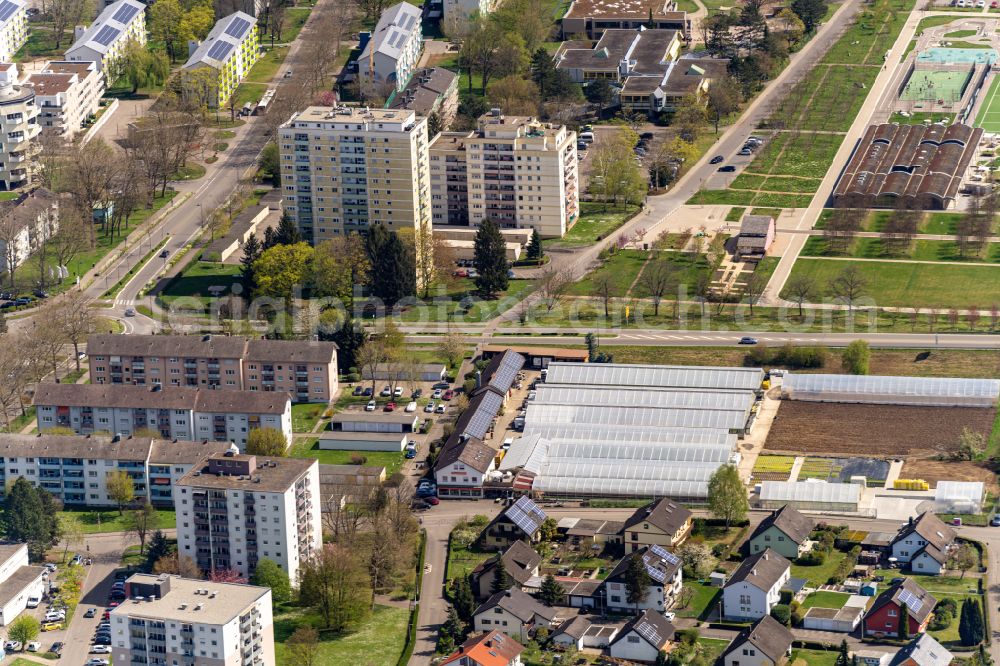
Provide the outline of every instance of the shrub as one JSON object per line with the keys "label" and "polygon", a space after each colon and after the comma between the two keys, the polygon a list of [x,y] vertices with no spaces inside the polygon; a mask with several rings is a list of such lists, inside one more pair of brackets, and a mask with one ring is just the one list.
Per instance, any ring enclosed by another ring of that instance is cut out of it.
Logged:
{"label": "shrub", "polygon": [[772,607],[771,616],[781,624],[787,626],[790,624],[791,613],[790,606],[783,604],[779,604]]}
{"label": "shrub", "polygon": [[367,457],[363,455],[357,454],[352,454],[350,460],[351,460],[351,464],[356,465],[364,465],[367,461]]}
{"label": "shrub", "polygon": [[690,646],[695,644],[699,637],[699,630],[695,627],[690,629],[684,629],[676,631],[676,640],[682,644]]}
{"label": "shrub", "polygon": [[958,605],[954,598],[945,598],[938,603],[935,608],[935,612],[938,613],[944,612],[949,614],[953,617],[958,614]]}
{"label": "shrub", "polygon": [[818,549],[814,549],[797,558],[797,564],[805,566],[818,566],[824,564],[826,557],[826,551]]}
{"label": "shrub", "polygon": [[936,609],[928,628],[932,631],[939,631],[947,629],[951,625],[954,620],[954,616],[950,612],[938,610]]}

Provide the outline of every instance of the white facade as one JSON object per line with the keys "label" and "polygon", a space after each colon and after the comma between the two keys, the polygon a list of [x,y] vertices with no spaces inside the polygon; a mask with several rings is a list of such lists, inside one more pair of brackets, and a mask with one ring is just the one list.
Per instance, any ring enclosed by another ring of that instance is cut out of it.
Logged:
{"label": "white facade", "polygon": [[438,486],[448,486],[452,488],[473,488],[481,490],[485,476],[495,469],[495,460],[491,461],[488,468],[482,472],[459,460],[439,469],[435,470],[435,479]]}
{"label": "white facade", "polygon": [[41,597],[45,589],[45,584],[42,577],[43,567],[29,566],[29,558],[27,544],[16,544],[7,546],[0,546],[0,556],[5,557],[0,564],[0,626],[7,626],[26,609],[28,597]]}
{"label": "white facade", "polygon": [[671,580],[663,584],[652,584],[647,587],[647,592],[643,600],[636,605],[628,602],[627,597],[626,584],[619,582],[606,583],[607,594],[606,599],[606,605],[609,610],[625,613],[637,610],[652,610],[661,612],[668,609],[674,598],[680,591],[682,587],[682,571],[678,568]]}
{"label": "white facade", "polygon": [[940,562],[933,557],[925,550],[919,553],[910,559],[910,567],[913,572],[918,573],[937,575],[941,573],[945,568],[944,564]]}
{"label": "white facade", "polygon": [[31,74],[26,83],[34,88],[39,112],[39,123],[44,133],[70,139],[82,129],[88,119],[99,111],[101,98],[105,89],[104,75],[94,62],[53,61],[49,63],[40,73]]}
{"label": "white facade", "polygon": [[0,273],[6,273],[12,263],[16,269],[46,241],[58,232],[59,222],[58,198],[45,190],[37,189],[14,202],[0,205],[0,267]]}
{"label": "white facade", "polygon": [[112,4],[107,6],[90,26],[85,29],[81,26],[76,27],[75,41],[65,54],[67,60],[75,62],[95,62],[99,71],[107,72],[122,55],[129,40],[145,46],[147,40],[145,25],[145,5],[137,0],[118,0]]}
{"label": "white facade", "polygon": [[772,608],[780,602],[780,590],[790,577],[790,568],[786,568],[776,581],[767,589],[762,589],[745,580],[731,583],[726,586],[723,591],[723,614],[726,619],[745,621],[751,621],[759,619],[770,614]]}
{"label": "white facade", "polygon": [[27,14],[27,2],[23,0],[1,0],[0,5],[0,62],[12,62],[15,55],[26,42],[28,37]]}
{"label": "white facade", "polygon": [[609,653],[611,657],[630,661],[655,662],[659,653],[659,648],[651,644],[637,632],[633,630],[618,638],[609,646]]}
{"label": "white facade", "polygon": [[39,149],[36,139],[42,130],[38,122],[39,110],[35,100],[35,93],[31,87],[18,84],[18,73],[16,64],[0,64],[0,151],[5,156],[0,165],[0,184],[5,189],[10,190],[29,184],[34,168],[35,157]]}
{"label": "white facade", "polygon": [[422,47],[421,9],[406,2],[402,2],[384,10],[369,40],[357,61],[359,76],[365,85],[376,87],[384,86],[389,89],[401,90],[405,87],[418,63]]}
{"label": "white facade", "polygon": [[250,430],[264,428],[275,429],[282,433],[286,442],[292,443],[293,435],[291,416],[291,402],[287,401],[285,410],[279,414],[208,412],[199,411],[194,414],[194,440],[230,441],[236,443],[241,451],[245,450]]}

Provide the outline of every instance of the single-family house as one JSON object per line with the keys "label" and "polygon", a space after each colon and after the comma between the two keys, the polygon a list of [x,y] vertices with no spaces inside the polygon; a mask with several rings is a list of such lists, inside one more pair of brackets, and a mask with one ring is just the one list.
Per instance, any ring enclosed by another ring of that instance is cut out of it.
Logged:
{"label": "single-family house", "polygon": [[766,615],[749,627],[743,630],[730,644],[720,660],[721,666],[780,666],[790,655],[793,635],[789,629],[774,619],[770,615]]}
{"label": "single-family house", "polygon": [[448,656],[441,662],[441,666],[451,665],[458,666],[521,666],[522,662],[520,655],[524,648],[518,642],[501,632],[494,630],[479,635],[471,637],[460,646],[457,651]]}
{"label": "single-family house", "polygon": [[913,571],[930,574],[939,574],[945,567],[949,549],[955,541],[956,532],[931,512],[925,512],[915,519],[912,518],[901,527],[891,542],[890,555],[901,563],[908,563]]}
{"label": "single-family house", "polygon": [[660,499],[637,509],[625,522],[622,532],[622,537],[626,552],[634,552],[647,546],[658,545],[666,547],[678,547],[690,533],[693,525],[693,514],[685,507],[669,499]]}
{"label": "single-family house", "polygon": [[748,541],[750,555],[770,548],[787,559],[794,560],[808,550],[807,541],[813,527],[813,520],[799,512],[794,507],[786,506],[773,512],[760,523]]}
{"label": "single-family house", "polygon": [[572,647],[579,650],[585,648],[584,639],[592,624],[589,620],[582,616],[578,615],[565,621],[556,629],[551,633],[551,639],[554,644],[564,647]]}
{"label": "single-family house", "polygon": [[460,438],[450,439],[440,453],[434,468],[439,498],[481,498],[483,494],[483,482],[487,474],[495,468],[496,451],[478,438]]}
{"label": "single-family house", "polygon": [[[454,119],[458,108],[458,75],[450,70],[440,67],[416,69],[405,89],[396,93],[388,104],[388,108],[411,110],[422,116],[429,117],[433,114],[437,114],[443,128],[447,128]],[[425,379],[423,381],[441,381]]]}
{"label": "single-family house", "polygon": [[865,649],[863,650],[856,650],[851,654],[852,658],[857,658],[859,666],[888,666],[893,658],[895,654],[879,650]]}
{"label": "single-family house", "polygon": [[921,634],[897,652],[890,662],[890,666],[947,666],[953,661],[953,655],[929,634]]}
{"label": "single-family house", "polygon": [[780,601],[780,590],[790,577],[790,561],[769,547],[762,552],[749,556],[732,575],[723,590],[723,614],[726,619],[741,620],[756,620],[770,614],[771,610]]}
{"label": "single-family house", "polygon": [[519,640],[528,640],[533,631],[540,627],[550,627],[556,618],[556,609],[547,607],[516,587],[494,594],[475,610],[473,617],[474,631],[481,632],[497,630]]}
{"label": "single-family house", "polygon": [[609,645],[609,652],[612,657],[630,661],[651,663],[655,661],[661,651],[669,651],[675,632],[675,628],[660,612],[646,610],[627,623]]}
{"label": "single-family house", "polygon": [[905,578],[902,582],[890,587],[877,597],[868,610],[863,620],[863,634],[869,636],[895,636],[899,634],[900,619],[903,606],[907,608],[909,636],[924,632],[931,617],[937,600],[910,578]]}
{"label": "single-family house", "polygon": [[769,215],[755,215],[749,214],[743,216],[739,233],[737,239],[736,257],[741,260],[759,260],[763,258],[774,240],[776,231],[774,218]]}
{"label": "single-family house", "polygon": [[528,496],[522,496],[493,519],[483,530],[477,538],[478,543],[482,548],[503,549],[509,547],[514,541],[523,540],[529,543],[537,542],[540,537],[540,528],[547,516]]}
{"label": "single-family house", "polygon": [[474,594],[479,598],[488,598],[492,593],[492,588],[498,563],[502,561],[507,575],[507,579],[504,585],[505,589],[513,585],[523,589],[527,587],[532,578],[537,579],[541,556],[523,541],[514,541],[507,550],[482,563],[474,569],[471,575]]}
{"label": "single-family house", "polygon": [[[675,595],[680,592],[682,585],[681,559],[658,545],[653,545],[642,550],[633,552],[625,556],[615,567],[603,582],[605,605],[608,610],[625,612],[630,610],[649,609],[662,612],[668,608]],[[627,601],[627,573],[632,564],[632,560],[640,559],[650,579],[644,599],[636,604]]]}

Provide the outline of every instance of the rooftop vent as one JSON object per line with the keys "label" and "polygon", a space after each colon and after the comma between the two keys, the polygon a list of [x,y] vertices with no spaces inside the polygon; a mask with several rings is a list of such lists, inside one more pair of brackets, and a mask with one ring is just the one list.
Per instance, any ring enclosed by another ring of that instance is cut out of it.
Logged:
{"label": "rooftop vent", "polygon": [[201,603],[197,603],[193,610],[197,611],[202,609],[203,608],[203,604]]}

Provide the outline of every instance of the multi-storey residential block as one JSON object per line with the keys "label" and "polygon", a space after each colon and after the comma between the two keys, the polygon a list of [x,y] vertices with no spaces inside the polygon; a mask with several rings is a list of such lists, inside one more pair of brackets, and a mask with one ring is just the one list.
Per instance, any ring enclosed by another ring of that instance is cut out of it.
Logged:
{"label": "multi-storey residential block", "polygon": [[104,75],[94,62],[53,61],[47,64],[43,70],[28,77],[26,84],[34,88],[39,114],[38,122],[44,133],[70,140],[100,108],[100,100],[105,89]]}
{"label": "multi-storey residential block", "polygon": [[224,442],[189,442],[157,440],[145,437],[1,434],[0,439],[0,482],[4,486],[20,477],[44,489],[68,506],[115,506],[116,502],[107,494],[107,476],[112,472],[125,471],[133,480],[135,494],[138,499],[148,498],[156,506],[173,506],[172,486],[194,465],[209,455],[226,452],[232,445]]}
{"label": "multi-storey residential block", "polygon": [[189,666],[275,666],[271,590],[265,587],[205,581],[164,574],[135,574],[125,581],[126,600],[111,612],[112,659],[119,664],[183,664]]}
{"label": "multi-storey residential block", "polygon": [[90,356],[90,377],[94,384],[129,384],[287,393],[297,402],[329,402],[337,393],[337,346],[333,342],[264,340],[233,336],[137,335],[107,335],[91,335],[88,340],[87,351]]}
{"label": "multi-storey residential block", "polygon": [[27,2],[23,0],[0,0],[0,62],[12,62],[15,55],[26,42],[28,37],[27,14]]}
{"label": "multi-storey residential block", "polygon": [[467,24],[473,13],[483,17],[492,12],[499,2],[495,0],[444,0],[443,5],[442,25],[449,29],[460,29]]}
{"label": "multi-storey residential block", "polygon": [[125,436],[144,431],[158,432],[163,438],[191,441],[203,440],[232,442],[244,449],[250,431],[259,428],[272,428],[284,433],[287,442],[292,440],[291,404],[287,394],[243,391],[210,391],[157,386],[149,387],[123,385],[119,386],[39,383],[36,389],[35,398],[39,430],[43,433],[55,427],[68,427],[78,434],[106,433]]}
{"label": "multi-storey residential block", "polygon": [[[468,224],[477,225],[487,218],[494,220],[502,227],[534,228],[545,238],[561,237],[577,220],[579,213],[578,168],[575,133],[563,126],[543,123],[532,117],[505,117],[497,109],[479,118],[478,129],[468,133],[441,133],[429,147],[434,224],[461,224],[464,217],[461,211],[466,204]],[[462,184],[464,152],[464,191]]]}
{"label": "multi-storey residential block", "polygon": [[2,63],[0,67],[0,152],[3,156],[0,162],[0,187],[9,190],[28,184],[34,171],[34,161],[39,149],[36,139],[41,130],[38,121],[39,110],[36,103],[34,90],[29,86],[18,84],[17,65]]}
{"label": "multi-storey residential block", "polygon": [[42,566],[30,566],[27,544],[17,543],[0,545],[0,626],[10,625],[27,607],[29,598],[40,600],[48,586],[43,577],[45,570]]}
{"label": "multi-storey residential block", "polygon": [[398,110],[312,106],[295,115],[280,128],[280,151],[285,214],[296,223],[304,238],[314,244],[341,234],[364,231],[373,223],[383,224],[391,230],[409,229],[430,231],[431,221],[427,120],[408,110]]}
{"label": "multi-storey residential block", "polygon": [[387,104],[387,108],[411,110],[426,117],[436,113],[443,128],[448,127],[454,119],[457,112],[459,99],[458,90],[458,76],[455,72],[439,67],[417,69],[405,88],[397,92]]}
{"label": "multi-storey residential block", "polygon": [[121,57],[130,40],[144,46],[147,40],[145,25],[144,4],[138,0],[118,0],[106,7],[88,28],[77,26],[75,34],[75,43],[65,52],[66,60],[77,62],[95,62],[98,70],[105,72]]}
{"label": "multi-storey residential block", "polygon": [[223,107],[259,57],[259,39],[255,18],[243,12],[238,11],[219,20],[201,44],[192,43],[190,57],[183,67],[188,74],[205,69],[209,70],[214,87],[211,104],[217,107]]}
{"label": "multi-storey residential block", "polygon": [[400,2],[384,11],[357,61],[359,76],[363,85],[372,88],[384,88],[389,91],[400,90],[405,87],[418,63],[422,47],[421,9],[406,2]]}
{"label": "multi-storey residential block", "polygon": [[233,569],[250,576],[261,559],[270,559],[286,570],[293,581],[297,579],[300,564],[321,546],[322,536],[318,461],[309,459],[273,458],[237,454],[231,451],[221,455],[212,455],[176,483],[175,501],[179,555],[191,557],[203,571]]}
{"label": "multi-storey residential block", "polygon": [[0,219],[4,220],[11,233],[0,240],[0,257],[3,257],[0,273],[5,273],[11,263],[16,267],[20,265],[46,241],[58,232],[59,210],[57,195],[43,188],[38,188],[13,200],[0,203]]}

